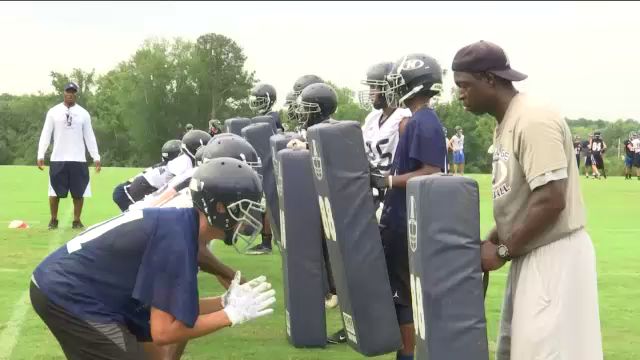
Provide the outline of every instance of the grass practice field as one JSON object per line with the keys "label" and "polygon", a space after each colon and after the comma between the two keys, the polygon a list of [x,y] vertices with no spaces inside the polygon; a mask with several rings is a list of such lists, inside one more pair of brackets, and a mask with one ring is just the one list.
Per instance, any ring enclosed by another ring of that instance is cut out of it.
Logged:
{"label": "grass practice field", "polygon": [[[47,231],[49,215],[47,196],[48,169],[40,172],[36,167],[2,166],[0,170],[0,187],[4,193],[0,198],[0,330],[0,359],[30,360],[41,359],[64,359],[57,342],[33,310],[29,302],[28,287],[32,270],[45,256],[79,232],[71,229],[72,205],[70,197],[61,201],[59,216],[59,230]],[[605,356],[607,360],[640,360],[640,219],[638,215],[640,200],[640,181],[635,179],[626,181],[621,177],[598,180],[581,178],[582,190],[588,211],[588,230],[595,243],[599,276],[600,312]],[[365,358],[345,345],[331,345],[323,349],[295,349],[286,342],[283,306],[280,257],[278,252],[265,256],[241,256],[221,242],[215,245],[215,251],[224,262],[242,271],[246,279],[265,274],[278,292],[276,314],[236,328],[225,329],[214,334],[191,342],[183,359],[358,359]],[[97,176],[91,168],[91,183],[94,196],[85,201],[83,220],[86,227],[120,213],[111,199],[113,187],[139,170],[128,168],[104,168]],[[494,350],[506,269],[492,274],[486,305],[490,348]],[[479,182],[481,193],[481,214],[482,234],[486,234],[492,225],[490,189],[490,175],[473,176]],[[209,296],[222,293],[222,288],[211,275],[200,274],[200,295]],[[328,310],[327,331],[331,334],[341,326],[338,309]],[[7,228],[9,220],[20,219],[27,221],[32,228],[16,230]],[[375,359],[395,359],[393,353]]]}

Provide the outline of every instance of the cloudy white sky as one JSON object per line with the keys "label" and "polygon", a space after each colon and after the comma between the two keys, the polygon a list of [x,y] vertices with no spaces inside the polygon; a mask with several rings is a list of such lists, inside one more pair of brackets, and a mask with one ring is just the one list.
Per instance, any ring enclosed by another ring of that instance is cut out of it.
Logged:
{"label": "cloudy white sky", "polygon": [[[146,38],[153,37],[196,39],[199,34],[214,32],[229,36],[240,44],[248,57],[247,68],[256,72],[258,78],[275,86],[282,100],[297,77],[307,73],[315,73],[340,85],[356,89],[368,66],[379,61],[396,60],[406,53],[423,52],[436,57],[444,68],[449,68],[454,53],[462,46],[481,39],[495,42],[505,49],[514,68],[530,76],[517,87],[553,104],[568,117],[602,118],[608,120],[623,118],[640,119],[640,103],[636,84],[640,84],[640,49],[637,38],[640,34],[639,3],[471,2],[448,3],[380,1],[376,2],[179,2],[96,2],[0,3],[0,92],[19,94],[50,90],[49,71],[69,71],[73,68],[95,69],[100,75],[131,56]],[[446,86],[453,86],[449,77]]]}

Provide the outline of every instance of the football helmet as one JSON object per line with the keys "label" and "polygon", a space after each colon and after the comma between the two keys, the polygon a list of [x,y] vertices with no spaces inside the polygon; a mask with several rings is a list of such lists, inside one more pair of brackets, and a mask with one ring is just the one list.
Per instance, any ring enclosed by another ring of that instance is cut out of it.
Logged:
{"label": "football helmet", "polygon": [[322,83],[316,83],[308,86],[304,89],[298,98],[296,108],[296,112],[298,121],[303,128],[307,128],[330,118],[337,108],[337,95],[334,89],[329,85]]}
{"label": "football helmet", "polygon": [[384,91],[387,102],[391,107],[397,107],[403,105],[406,100],[419,93],[425,94],[432,97],[440,93],[442,89],[442,70],[436,59],[424,54],[410,54],[405,56],[396,62],[392,71],[386,78],[387,84]]}
{"label": "football helmet", "polygon": [[206,132],[201,130],[190,130],[183,136],[182,141],[181,147],[184,153],[188,155],[195,162],[195,155],[197,151],[200,147],[205,146],[212,137]]}
{"label": "football helmet", "polygon": [[259,83],[251,89],[249,100],[249,105],[252,110],[264,114],[268,112],[273,106],[277,100],[276,95],[276,90],[272,85],[263,83]]}
{"label": "football helmet", "polygon": [[181,154],[181,141],[176,139],[170,140],[164,143],[161,149],[161,153],[163,162],[168,162],[174,159]]}
{"label": "football helmet", "polygon": [[[211,160],[201,165],[195,172],[190,182],[189,187],[194,207],[200,210],[206,217],[209,225],[213,226],[225,231],[225,243],[233,246],[238,252],[243,253],[249,248],[259,234],[262,228],[262,215],[265,209],[261,203],[263,194],[262,183],[257,174],[249,165],[237,159],[224,157]],[[219,204],[224,205],[224,210],[218,208]]]}
{"label": "football helmet", "polygon": [[202,162],[205,163],[214,159],[224,157],[234,158],[242,161],[247,164],[257,172],[261,169],[261,161],[254,147],[245,139],[239,136],[231,134],[232,136],[215,136],[204,149]]}
{"label": "football helmet", "polygon": [[369,111],[373,108],[380,110],[387,107],[387,103],[384,94],[384,89],[387,84],[386,77],[393,69],[393,62],[383,62],[373,65],[368,69],[365,80],[361,81],[361,84],[366,85],[368,89],[359,91],[358,95],[359,103],[362,108]]}

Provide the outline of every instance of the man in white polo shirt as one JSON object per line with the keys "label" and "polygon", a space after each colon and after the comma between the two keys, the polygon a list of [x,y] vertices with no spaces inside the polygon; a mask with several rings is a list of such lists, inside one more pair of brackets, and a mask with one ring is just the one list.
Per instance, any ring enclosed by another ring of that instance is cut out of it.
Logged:
{"label": "man in white polo shirt", "polygon": [[89,180],[89,173],[85,156],[85,145],[94,161],[96,173],[100,172],[101,164],[96,139],[91,124],[91,118],[88,112],[76,103],[77,85],[72,82],[65,85],[64,90],[64,101],[50,109],[47,114],[39,142],[37,157],[37,165],[40,170],[44,170],[44,157],[53,135],[54,141],[53,148],[50,159],[49,180],[49,199],[51,218],[48,226],[50,230],[58,228],[58,207],[60,198],[66,198],[70,191],[73,199],[74,209],[74,219],[72,225],[73,229],[79,229],[84,227],[80,219],[83,205],[83,198],[91,195]]}

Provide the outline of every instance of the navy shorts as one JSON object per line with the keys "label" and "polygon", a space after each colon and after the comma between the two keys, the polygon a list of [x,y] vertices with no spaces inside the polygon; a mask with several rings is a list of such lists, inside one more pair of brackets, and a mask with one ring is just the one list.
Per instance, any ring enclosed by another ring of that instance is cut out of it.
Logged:
{"label": "navy shorts", "polygon": [[383,228],[380,233],[384,252],[391,289],[391,293],[396,309],[396,314],[400,325],[410,324],[413,323],[413,319],[411,303],[411,298],[410,275],[408,253],[408,239],[406,233],[392,230],[388,228]]}
{"label": "navy shorts", "polygon": [[589,154],[585,157],[585,167],[591,167],[592,165],[592,156],[593,155]]}
{"label": "navy shorts", "polygon": [[49,195],[61,198],[66,198],[69,192],[71,192],[71,196],[75,199],[83,198],[89,185],[89,170],[86,162],[75,162],[71,161],[65,162],[51,161],[49,170],[50,184],[50,188]]}

